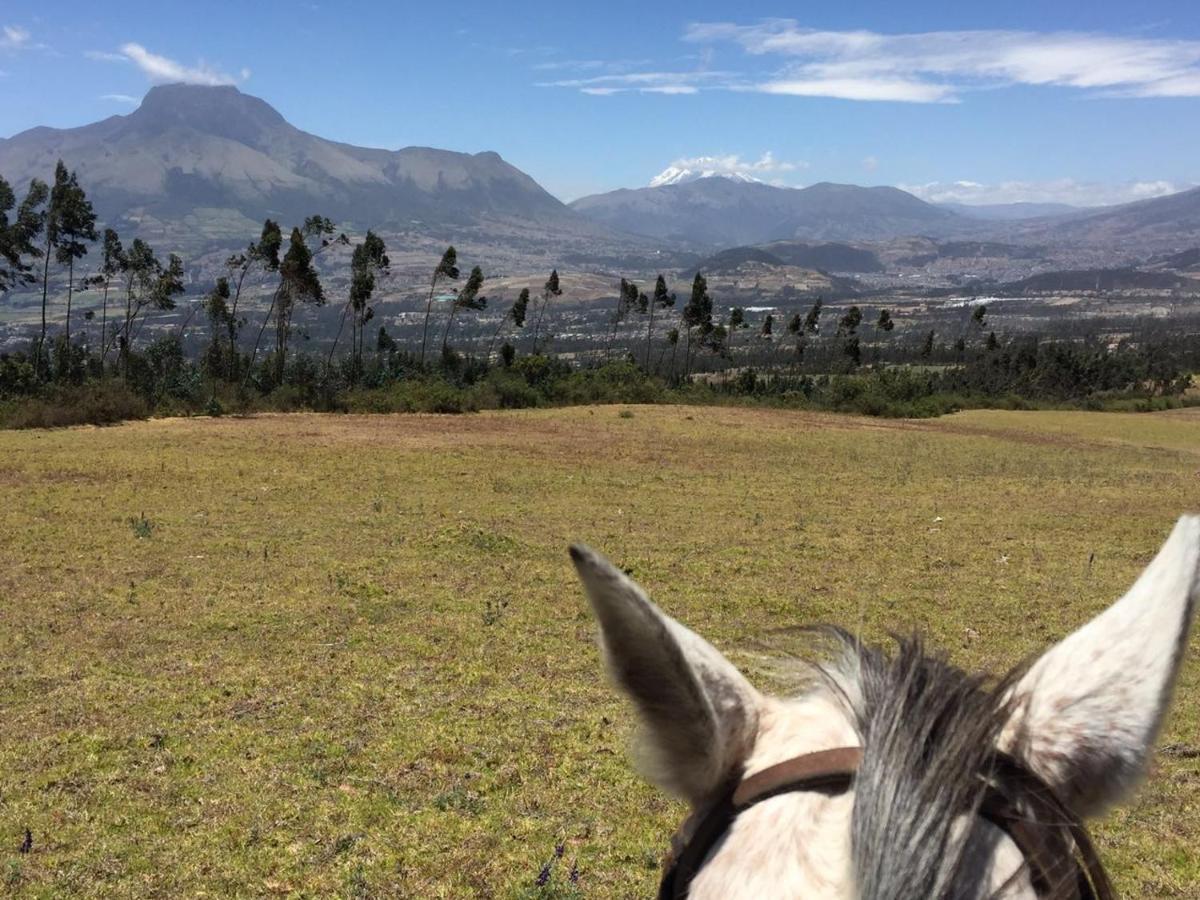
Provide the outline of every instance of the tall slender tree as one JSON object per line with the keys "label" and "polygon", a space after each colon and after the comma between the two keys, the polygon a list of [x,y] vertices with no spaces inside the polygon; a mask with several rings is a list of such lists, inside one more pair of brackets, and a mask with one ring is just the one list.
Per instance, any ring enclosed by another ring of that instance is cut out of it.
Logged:
{"label": "tall slender tree", "polygon": [[240,354],[238,350],[238,338],[240,330],[246,323],[246,318],[238,316],[238,309],[245,279],[253,269],[259,268],[268,274],[277,272],[280,264],[280,253],[282,246],[282,231],[277,222],[269,218],[264,221],[258,242],[250,242],[245,252],[234,254],[227,258],[225,265],[233,284],[232,300],[229,306],[229,314],[224,318],[228,341],[227,359],[228,365],[227,377],[232,382],[238,379],[240,365]]}
{"label": "tall slender tree", "polygon": [[282,384],[293,316],[297,305],[303,303],[319,306],[325,302],[324,291],[313,263],[313,254],[307,244],[305,234],[300,228],[293,228],[289,241],[289,246],[279,266],[280,281],[275,311],[276,346],[274,363],[276,383]]}
{"label": "tall slender tree", "polygon": [[9,216],[16,205],[16,196],[9,183],[0,177],[0,295],[14,288],[26,286],[35,282],[32,260],[40,258],[42,252],[36,243],[45,223],[43,206],[46,202],[49,191],[48,186],[39,179],[32,179],[25,197],[11,220]]}
{"label": "tall slender tree", "polygon": [[530,301],[530,292],[528,287],[522,289],[518,297],[505,315],[501,317],[500,322],[490,341],[486,358],[489,364],[495,344],[504,329],[511,323],[512,327],[523,328],[526,320],[528,305]]}
{"label": "tall slender tree", "polygon": [[348,311],[352,314],[351,378],[354,382],[361,375],[366,325],[374,316],[374,309],[369,305],[377,284],[377,277],[385,275],[391,270],[384,241],[372,231],[368,230],[363,242],[354,246],[351,261],[351,281],[346,310],[343,311],[342,321],[327,358],[327,371],[332,361]]}
{"label": "tall slender tree", "polygon": [[101,285],[103,290],[102,303],[102,324],[100,340],[102,370],[107,353],[107,316],[109,292],[113,279],[125,272],[128,266],[128,261],[118,234],[113,228],[106,228],[104,232],[101,270],[94,279],[94,283]]}
{"label": "tall slender tree", "polygon": [[609,339],[605,352],[605,362],[609,360],[617,330],[620,324],[628,315],[631,310],[639,307],[640,300],[646,300],[645,295],[641,293],[634,282],[621,278],[618,293],[612,317]]}
{"label": "tall slender tree", "polygon": [[446,279],[451,280],[457,280],[460,274],[457,264],[457,256],[455,248],[451,244],[443,254],[431,277],[430,286],[424,320],[420,361],[423,367],[425,360],[429,323],[436,289],[439,281]]}
{"label": "tall slender tree", "polygon": [[674,293],[669,292],[664,276],[660,273],[657,277],[654,290],[649,305],[649,320],[647,330],[647,339],[645,361],[645,371],[650,372],[650,356],[652,343],[655,311],[657,309],[667,310],[675,305],[676,297]]}
{"label": "tall slender tree", "polygon": [[41,326],[35,352],[35,370],[40,376],[47,328],[47,317],[49,269],[52,256],[57,257],[56,251],[61,239],[62,213],[69,189],[69,173],[63,161],[59,159],[56,166],[54,181],[44,213],[44,247],[42,253],[43,258],[41,313]]}
{"label": "tall slender tree", "polygon": [[478,294],[484,282],[484,277],[480,267],[476,265],[471,271],[465,284],[456,294],[452,301],[442,341],[442,353],[444,358],[449,352],[449,338],[456,314],[460,309],[471,310],[481,310],[487,307],[487,298]]}
{"label": "tall slender tree", "polygon": [[712,319],[713,301],[707,290],[707,281],[701,273],[697,272],[694,278],[690,297],[682,312],[682,321],[685,331],[686,340],[684,370],[685,378],[690,376],[693,339],[693,332],[697,332],[697,340],[702,341],[713,328]]}
{"label": "tall slender tree", "polygon": [[541,302],[534,329],[533,336],[532,353],[536,355],[539,349],[539,340],[542,322],[549,302],[551,298],[561,296],[562,292],[559,276],[556,269],[553,269],[541,292]]}
{"label": "tall slender tree", "polygon": [[58,220],[59,238],[56,250],[56,262],[68,267],[68,292],[65,325],[65,338],[69,349],[70,343],[72,302],[74,289],[74,262],[87,254],[88,244],[97,240],[95,228],[96,216],[92,205],[79,183],[75,172],[70,172],[59,198]]}

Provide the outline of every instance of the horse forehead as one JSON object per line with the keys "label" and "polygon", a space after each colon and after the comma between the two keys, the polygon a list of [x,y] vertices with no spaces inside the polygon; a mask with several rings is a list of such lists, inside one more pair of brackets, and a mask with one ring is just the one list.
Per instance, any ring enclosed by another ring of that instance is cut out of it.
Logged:
{"label": "horse forehead", "polygon": [[[740,815],[693,884],[690,897],[703,900],[797,896],[827,900],[856,897],[851,840],[854,792],[835,795],[813,792],[789,793],[763,801]],[[760,711],[758,736],[745,768],[747,776],[799,755],[861,743],[843,704],[826,691],[815,692],[791,699],[766,698]],[[1036,896],[1022,870],[1023,858],[1018,848],[1002,830],[983,819],[964,816],[958,826],[961,837],[969,840],[963,871],[973,884],[962,884],[964,898],[975,888],[983,896],[1017,900]]]}
{"label": "horse forehead", "polygon": [[745,772],[747,776],[796,756],[834,748],[860,745],[859,738],[844,707],[827,692],[818,690],[792,699],[766,698],[760,710],[757,736],[751,753],[745,764]]}

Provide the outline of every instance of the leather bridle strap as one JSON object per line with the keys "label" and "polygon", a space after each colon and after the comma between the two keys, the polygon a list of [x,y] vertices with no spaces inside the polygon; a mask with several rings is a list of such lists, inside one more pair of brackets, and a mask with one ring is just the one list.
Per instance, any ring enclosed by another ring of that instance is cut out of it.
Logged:
{"label": "leather bridle strap", "polygon": [[[850,789],[863,757],[860,747],[844,747],[797,756],[730,784],[701,819],[676,857],[668,857],[658,896],[662,900],[682,900],[687,897],[691,885],[712,850],[731,827],[739,814],[758,803],[784,793],[815,791],[840,794]],[[1026,858],[1034,884],[1042,895],[1058,896],[1065,874],[1076,871],[1074,896],[1082,900],[1112,898],[1114,894],[1084,827],[1062,804],[1048,786],[1018,762],[1005,754],[996,754],[996,764],[1010,778],[1019,779],[1026,789],[1023,796],[1036,798],[1047,820],[1067,829],[1074,845],[1075,858],[1055,860],[1037,831],[1006,795],[989,786],[979,813],[1009,834]]]}
{"label": "leather bridle strap", "polygon": [[667,861],[667,869],[660,885],[659,900],[681,900],[686,897],[691,885],[711,850],[732,825],[738,814],[759,802],[780,794],[801,791],[825,791],[841,793],[849,789],[862,758],[861,747],[843,747],[802,755],[765,769],[746,778],[725,791],[700,821],[687,843],[676,858]]}

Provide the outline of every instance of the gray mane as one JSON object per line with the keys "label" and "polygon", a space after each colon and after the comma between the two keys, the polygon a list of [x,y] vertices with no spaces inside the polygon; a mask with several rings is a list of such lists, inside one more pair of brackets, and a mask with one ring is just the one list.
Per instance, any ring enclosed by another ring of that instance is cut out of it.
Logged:
{"label": "gray mane", "polygon": [[857,776],[852,821],[852,851],[859,896],[873,900],[911,900],[954,897],[984,895],[983,873],[975,873],[976,883],[968,886],[963,865],[969,842],[955,828],[962,815],[975,815],[985,793],[981,775],[991,773],[997,738],[1009,718],[1008,697],[1019,670],[996,679],[964,672],[939,655],[928,655],[919,637],[897,638],[894,651],[865,645],[840,628],[824,629],[841,649],[840,660],[828,676],[847,703],[865,753]]}

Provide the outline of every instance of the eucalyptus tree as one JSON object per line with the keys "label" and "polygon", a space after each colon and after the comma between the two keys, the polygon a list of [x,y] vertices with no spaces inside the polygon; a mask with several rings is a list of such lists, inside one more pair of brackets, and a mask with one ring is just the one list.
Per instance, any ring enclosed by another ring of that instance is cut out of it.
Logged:
{"label": "eucalyptus tree", "polygon": [[114,342],[118,344],[120,364],[123,377],[128,378],[130,356],[133,344],[145,320],[142,315],[147,309],[162,310],[174,309],[176,296],[184,292],[182,262],[178,256],[171,254],[167,266],[163,266],[150,246],[139,238],[133,241],[125,258],[123,273],[125,280],[125,310],[123,323],[112,335],[107,346],[102,349],[102,358]]}
{"label": "eucalyptus tree", "polygon": [[728,334],[728,339],[727,348],[732,364],[733,358],[733,349],[734,339],[738,330],[748,328],[749,324],[746,320],[744,309],[740,307],[733,307],[730,312],[727,328]]}
{"label": "eucalyptus tree", "polygon": [[649,305],[645,294],[640,292],[635,282],[622,278],[620,281],[616,303],[612,316],[610,333],[605,352],[605,362],[609,360],[612,348],[619,325],[628,315],[631,310],[643,305]]}
{"label": "eucalyptus tree", "polygon": [[556,269],[553,269],[541,292],[541,302],[533,334],[532,352],[537,355],[539,344],[539,339],[542,321],[549,302],[551,298],[561,296],[562,292],[559,276]]}
{"label": "eucalyptus tree", "polygon": [[237,380],[239,365],[238,338],[240,330],[246,323],[246,318],[238,316],[238,308],[245,280],[251,271],[257,268],[268,274],[277,272],[280,264],[280,251],[282,247],[282,232],[278,223],[268,217],[264,222],[258,241],[250,243],[245,252],[233,254],[226,259],[225,265],[229,279],[233,281],[232,296],[227,315],[222,318],[227,334],[227,377],[231,382]]}
{"label": "eucalyptus tree", "polygon": [[500,322],[489,343],[486,359],[489,365],[495,344],[504,329],[510,324],[515,328],[523,328],[526,320],[530,296],[529,287],[522,289],[518,297],[505,315],[502,316]]}
{"label": "eucalyptus tree", "polygon": [[685,331],[686,340],[684,374],[686,378],[690,373],[693,339],[693,331],[697,332],[700,343],[713,329],[712,317],[713,301],[707,290],[707,281],[701,273],[697,272],[694,278],[690,297],[682,312],[682,321]]}
{"label": "eucalyptus tree", "polygon": [[465,284],[455,295],[451,303],[446,325],[443,336],[442,347],[443,359],[449,352],[449,338],[456,314],[460,309],[477,311],[486,308],[487,298],[478,294],[485,280],[480,266],[475,266],[471,271]]}
{"label": "eucalyptus tree", "polygon": [[339,328],[327,357],[326,368],[328,372],[347,317],[351,315],[352,333],[351,368],[353,381],[361,374],[366,325],[374,316],[374,309],[369,305],[377,284],[377,278],[385,275],[391,270],[384,241],[372,231],[368,230],[362,242],[354,246],[351,259],[351,279],[347,302],[343,312]]}
{"label": "eucalyptus tree", "polygon": [[[313,254],[307,245],[305,232],[307,229],[293,228],[289,241],[289,246],[279,266],[280,279],[275,299],[275,325],[276,345],[274,362],[276,382],[282,383],[294,311],[299,303],[306,303],[316,306],[324,305],[325,295],[318,273],[313,264]],[[317,223],[318,228],[323,229],[324,223]]]}
{"label": "eucalyptus tree", "polygon": [[[56,263],[68,266],[68,290],[65,329],[66,343],[70,344],[71,316],[74,287],[74,262],[87,254],[88,244],[97,240],[95,227],[96,217],[93,207],[79,183],[75,172],[71,172],[60,189],[56,172],[56,190],[60,190],[58,202],[58,241],[55,254]],[[45,327],[43,323],[43,340]]]}
{"label": "eucalyptus tree", "polygon": [[664,312],[675,305],[676,297],[674,293],[669,292],[664,276],[660,273],[657,277],[655,287],[649,305],[649,320],[647,328],[647,337],[645,361],[645,367],[648,373],[650,366],[650,357],[653,334],[655,310],[661,308]]}
{"label": "eucalyptus tree", "polygon": [[222,334],[227,328],[232,315],[230,304],[231,293],[229,279],[225,276],[220,276],[213,289],[205,298],[202,305],[209,321],[211,338],[203,359],[204,369],[213,377],[219,377],[223,372],[227,373],[229,369],[222,358],[227,349],[222,343]]}
{"label": "eucalyptus tree", "polygon": [[[45,225],[45,211],[42,207],[47,201],[49,187],[39,179],[32,179],[24,200],[17,207],[15,193],[7,181],[0,177],[0,294],[6,293],[14,287],[23,287],[36,282],[31,260],[40,258],[42,253],[36,242]],[[9,217],[16,206],[15,215],[10,221]]]}
{"label": "eucalyptus tree", "polygon": [[113,228],[106,228],[103,237],[102,261],[99,273],[92,280],[93,285],[102,286],[102,320],[100,341],[102,369],[107,353],[107,315],[109,291],[114,278],[125,273],[128,267],[128,260],[118,234]]}
{"label": "eucalyptus tree", "polygon": [[432,274],[424,319],[420,360],[422,367],[425,361],[428,332],[433,300],[438,283],[443,280],[457,280],[460,274],[457,264],[457,254],[455,248],[451,245],[446,249]]}

